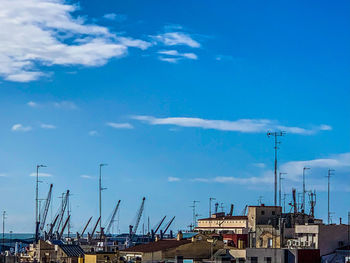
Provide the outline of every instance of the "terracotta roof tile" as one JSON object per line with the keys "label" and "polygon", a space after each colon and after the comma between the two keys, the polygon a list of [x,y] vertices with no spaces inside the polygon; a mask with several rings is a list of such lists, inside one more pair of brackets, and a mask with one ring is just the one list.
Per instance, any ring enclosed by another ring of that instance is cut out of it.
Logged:
{"label": "terracotta roof tile", "polygon": [[181,240],[179,241],[175,239],[170,239],[172,240],[160,240],[155,242],[151,242],[146,244],[137,245],[133,247],[120,251],[123,252],[139,252],[143,253],[148,252],[152,252],[170,249],[170,248],[174,248],[188,243],[191,243],[191,240]]}

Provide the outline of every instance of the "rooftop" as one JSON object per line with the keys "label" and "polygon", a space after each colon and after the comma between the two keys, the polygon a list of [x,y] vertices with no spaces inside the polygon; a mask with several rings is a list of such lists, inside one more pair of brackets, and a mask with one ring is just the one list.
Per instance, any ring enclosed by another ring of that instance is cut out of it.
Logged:
{"label": "rooftop", "polygon": [[143,253],[159,251],[177,247],[188,243],[191,243],[191,240],[187,240],[185,239],[181,240],[173,239],[168,239],[164,240],[160,240],[155,242],[151,242],[146,244],[141,244],[121,251],[130,252],[139,252]]}
{"label": "rooftop", "polygon": [[246,216],[235,216],[225,215],[227,216],[212,218],[212,217],[210,218],[198,219],[198,221],[206,221],[210,220],[214,221],[219,220],[246,220],[249,218]]}
{"label": "rooftop", "polygon": [[84,255],[84,251],[80,246],[76,245],[59,245],[59,246],[64,252],[68,257],[78,257]]}

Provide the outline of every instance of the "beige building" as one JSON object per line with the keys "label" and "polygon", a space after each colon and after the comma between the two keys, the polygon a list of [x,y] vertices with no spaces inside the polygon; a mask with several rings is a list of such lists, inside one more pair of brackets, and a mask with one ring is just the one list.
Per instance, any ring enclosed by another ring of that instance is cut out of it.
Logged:
{"label": "beige building", "polygon": [[247,220],[247,216],[237,216],[225,215],[225,213],[215,213],[217,214],[213,214],[210,218],[199,219],[197,223],[197,227],[195,229],[196,231],[203,232],[210,232],[223,233],[228,232],[238,234],[246,234],[248,230],[247,225],[248,227]]}
{"label": "beige building", "polygon": [[339,225],[331,224],[332,225],[316,224],[307,224],[303,225],[295,225],[295,238],[287,241],[288,248],[309,248],[320,249],[320,255],[322,256],[334,252],[338,248],[343,246],[347,244],[348,240],[348,226],[343,224]]}
{"label": "beige building", "polygon": [[207,240],[205,236],[199,234],[191,239],[182,239],[179,237],[176,239],[166,239],[139,245],[120,251],[120,257],[127,261],[153,262],[157,262],[169,260],[175,260],[175,258],[180,257],[184,259],[189,259],[194,261],[192,262],[200,262],[204,259],[208,259],[219,249],[223,248],[224,244],[222,241],[214,240]]}
{"label": "beige building", "polygon": [[263,205],[257,206],[248,206],[248,227],[250,231],[256,231],[256,226],[259,225],[276,225],[277,223],[277,219],[281,216],[282,212],[282,207],[278,206],[266,206],[262,204]]}
{"label": "beige building", "polygon": [[84,263],[107,263],[118,262],[119,258],[119,253],[105,252],[95,252],[97,253],[85,254],[84,261]]}

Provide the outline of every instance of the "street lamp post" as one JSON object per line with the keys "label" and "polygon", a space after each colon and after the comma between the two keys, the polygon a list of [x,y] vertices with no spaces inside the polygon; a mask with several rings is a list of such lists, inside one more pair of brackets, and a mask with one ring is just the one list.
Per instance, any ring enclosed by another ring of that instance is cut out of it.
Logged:
{"label": "street lamp post", "polygon": [[100,223],[99,221],[100,229],[100,235],[102,232],[102,222],[101,224],[102,220],[102,191],[106,189],[107,188],[102,188],[102,176],[101,171],[102,173],[102,168],[103,166],[107,166],[109,164],[101,163],[99,166],[99,209]]}

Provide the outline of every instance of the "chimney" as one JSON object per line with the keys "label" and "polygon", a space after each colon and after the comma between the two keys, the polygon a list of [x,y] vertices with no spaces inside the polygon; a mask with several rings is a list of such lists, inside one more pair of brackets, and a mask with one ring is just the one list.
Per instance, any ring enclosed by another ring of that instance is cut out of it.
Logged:
{"label": "chimney", "polygon": [[179,241],[183,239],[183,235],[181,231],[179,231],[177,235],[177,241]]}
{"label": "chimney", "polygon": [[342,223],[342,218],[340,216],[339,220],[340,224],[339,222],[340,226]]}

